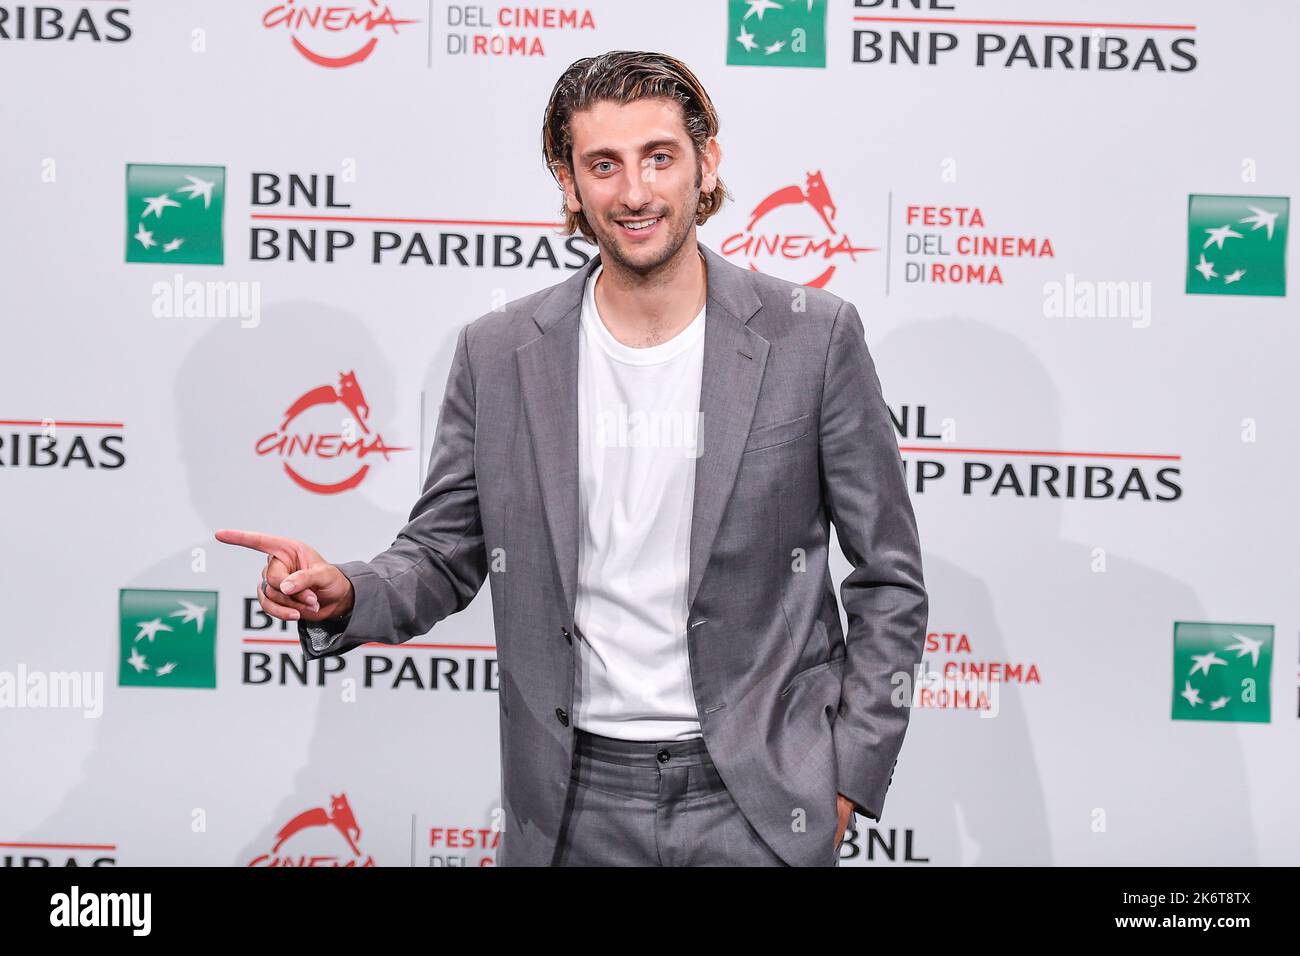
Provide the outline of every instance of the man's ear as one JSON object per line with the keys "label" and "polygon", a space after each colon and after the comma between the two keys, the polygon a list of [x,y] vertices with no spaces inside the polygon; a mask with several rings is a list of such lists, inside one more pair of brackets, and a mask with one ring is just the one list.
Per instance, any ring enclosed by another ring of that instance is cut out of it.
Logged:
{"label": "man's ear", "polygon": [[721,148],[715,137],[711,136],[706,143],[705,148],[701,157],[702,173],[701,192],[710,193],[716,188],[718,180],[718,169],[722,155]]}
{"label": "man's ear", "polygon": [[581,203],[576,193],[576,185],[572,175],[567,166],[562,165],[557,168],[556,174],[565,192],[566,209],[570,212],[575,214],[582,211]]}

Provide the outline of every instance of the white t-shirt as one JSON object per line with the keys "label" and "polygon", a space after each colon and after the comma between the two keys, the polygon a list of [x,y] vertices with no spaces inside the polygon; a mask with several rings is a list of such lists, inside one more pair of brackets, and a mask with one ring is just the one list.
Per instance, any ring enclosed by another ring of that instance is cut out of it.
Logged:
{"label": "white t-shirt", "polygon": [[692,689],[686,634],[689,549],[699,432],[699,406],[706,309],[671,340],[642,349],[620,343],[598,317],[593,290],[602,268],[599,264],[585,285],[579,341],[579,576],[575,615],[577,659],[576,726],[591,733],[632,740],[678,740],[702,735]]}

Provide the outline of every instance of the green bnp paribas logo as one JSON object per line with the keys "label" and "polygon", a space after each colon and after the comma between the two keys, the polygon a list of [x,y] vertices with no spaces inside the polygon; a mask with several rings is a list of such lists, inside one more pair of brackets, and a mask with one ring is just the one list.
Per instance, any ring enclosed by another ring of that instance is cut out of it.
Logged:
{"label": "green bnp paribas logo", "polygon": [[186,688],[216,688],[217,593],[205,591],[122,589],[120,593],[120,646],[119,685]]}
{"label": "green bnp paribas logo", "polygon": [[1173,719],[1245,722],[1270,722],[1269,690],[1274,626],[1187,622],[1175,622],[1174,629]]}
{"label": "green bnp paribas logo", "polygon": [[825,68],[826,60],[826,0],[729,0],[729,30],[726,62],[730,65],[748,65]]}
{"label": "green bnp paribas logo", "polygon": [[1282,197],[1203,195],[1189,195],[1188,220],[1188,256],[1185,292],[1195,294],[1286,296],[1286,242],[1289,225],[1289,198]]}
{"label": "green bnp paribas logo", "polygon": [[222,232],[225,168],[220,166],[194,166],[151,164],[128,164],[126,174],[126,262],[223,265],[223,243]]}

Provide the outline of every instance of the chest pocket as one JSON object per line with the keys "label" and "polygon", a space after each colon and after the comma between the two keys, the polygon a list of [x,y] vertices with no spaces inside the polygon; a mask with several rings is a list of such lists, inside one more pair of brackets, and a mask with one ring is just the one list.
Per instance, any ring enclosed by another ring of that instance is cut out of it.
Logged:
{"label": "chest pocket", "polygon": [[759,426],[751,430],[744,450],[746,454],[761,449],[795,440],[807,433],[810,427],[812,416],[808,413],[793,419]]}

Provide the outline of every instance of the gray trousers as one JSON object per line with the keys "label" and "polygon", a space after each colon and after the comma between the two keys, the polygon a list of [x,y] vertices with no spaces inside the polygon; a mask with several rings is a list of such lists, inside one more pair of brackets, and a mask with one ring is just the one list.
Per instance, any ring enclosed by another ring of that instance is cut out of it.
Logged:
{"label": "gray trousers", "polygon": [[708,754],[702,737],[682,741],[636,742],[597,735],[578,729],[569,801],[566,806],[553,864],[562,866],[783,866],[787,864],[763,841],[734,802]]}

